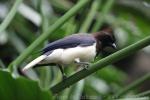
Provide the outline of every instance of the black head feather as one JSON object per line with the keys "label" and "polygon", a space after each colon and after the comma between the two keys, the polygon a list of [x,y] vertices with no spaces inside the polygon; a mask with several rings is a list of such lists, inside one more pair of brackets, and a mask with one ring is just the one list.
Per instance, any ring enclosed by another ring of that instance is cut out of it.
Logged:
{"label": "black head feather", "polygon": [[104,49],[106,47],[113,47],[114,49],[114,45],[113,45],[115,42],[115,38],[113,34],[103,31],[99,31],[101,32],[94,33],[94,37],[96,38],[97,42],[98,42],[100,43],[97,43],[101,45],[101,49]]}

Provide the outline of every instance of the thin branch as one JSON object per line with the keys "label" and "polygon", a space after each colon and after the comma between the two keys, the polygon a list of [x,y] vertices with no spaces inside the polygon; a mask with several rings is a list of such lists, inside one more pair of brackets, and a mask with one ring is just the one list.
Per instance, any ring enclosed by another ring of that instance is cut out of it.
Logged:
{"label": "thin branch", "polygon": [[54,23],[53,25],[49,26],[47,31],[42,34],[41,35],[41,36],[34,41],[20,56],[9,65],[9,69],[12,73],[14,66],[18,67],[31,53],[35,50],[37,46],[41,45],[44,41],[48,39],[51,34],[53,33],[59,28],[70,18],[78,12],[81,8],[87,4],[90,0],[82,0],[82,1],[78,3],[63,16]]}
{"label": "thin branch", "polygon": [[16,1],[8,14],[3,21],[0,26],[0,33],[4,31],[7,27],[15,15],[17,11],[17,9],[22,2],[22,0],[16,0]]}
{"label": "thin branch", "polygon": [[0,68],[6,68],[6,67],[1,59],[0,60]]}
{"label": "thin branch", "polygon": [[97,20],[93,27],[92,31],[94,31],[92,32],[98,31],[98,30],[101,26],[107,13],[109,12],[114,2],[114,0],[107,0],[107,1],[102,10],[101,13],[98,14]]}
{"label": "thin branch", "polygon": [[150,80],[150,73],[147,73],[147,74],[140,78],[135,81],[126,87],[121,90],[117,93],[116,94],[114,97],[114,98],[118,98],[122,96],[123,95],[124,95],[129,91],[135,88],[143,83],[144,81],[149,80]]}
{"label": "thin branch", "polygon": [[88,70],[84,69],[74,74],[66,79],[66,80],[59,83],[52,87],[51,86],[51,90],[53,93],[57,93],[61,91],[75,83],[84,78],[101,69],[108,65],[128,56],[131,54],[132,54],[150,44],[150,36],[147,37],[127,47],[123,49],[118,51],[119,52],[114,53],[109,56],[106,57],[95,63],[91,65],[90,65]]}
{"label": "thin branch", "polygon": [[84,22],[81,27],[80,32],[86,32],[89,28],[93,19],[94,19],[96,13],[100,5],[101,1],[102,0],[94,0],[92,4],[91,8]]}
{"label": "thin branch", "polygon": [[134,96],[139,97],[150,96],[150,90],[146,90],[148,91],[145,91]]}

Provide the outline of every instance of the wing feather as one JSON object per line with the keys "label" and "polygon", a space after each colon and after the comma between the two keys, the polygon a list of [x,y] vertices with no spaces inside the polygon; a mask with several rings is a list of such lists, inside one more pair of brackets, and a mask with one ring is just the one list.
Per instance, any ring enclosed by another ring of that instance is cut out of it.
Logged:
{"label": "wing feather", "polygon": [[54,50],[60,48],[64,49],[78,46],[88,46],[93,44],[93,42],[94,44],[96,40],[95,39],[92,35],[88,34],[76,34],[69,36],[62,39],[60,39],[51,43],[50,43],[42,50],[44,55],[46,53]]}
{"label": "wing feather", "polygon": [[24,72],[30,68],[34,67],[34,66],[43,60],[47,57],[46,55],[42,55],[32,61],[23,68],[22,71]]}

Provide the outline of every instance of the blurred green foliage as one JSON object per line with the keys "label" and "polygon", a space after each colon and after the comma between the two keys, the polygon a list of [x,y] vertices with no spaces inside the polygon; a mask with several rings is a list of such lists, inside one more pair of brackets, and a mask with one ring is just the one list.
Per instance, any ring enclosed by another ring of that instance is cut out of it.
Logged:
{"label": "blurred green foliage", "polygon": [[[145,6],[145,2],[150,5],[149,0],[144,1],[140,0],[91,0],[86,6],[79,10],[77,14],[67,21],[59,28],[55,32],[51,34],[48,40],[45,40],[45,43],[39,46],[19,67],[13,74],[16,78],[12,77],[11,73],[0,70],[0,100],[29,100],[33,100],[38,98],[40,100],[51,100],[53,97],[49,89],[61,80],[61,74],[56,66],[47,66],[29,71],[23,74],[29,79],[22,78],[22,74],[17,71],[32,60],[40,54],[34,53],[40,50],[44,45],[48,43],[64,37],[71,34],[81,32],[92,32],[99,31],[103,25],[107,24],[113,27],[114,34],[117,40],[117,45],[119,49],[123,48],[149,35],[150,25],[150,6]],[[0,65],[1,69],[6,69],[9,64],[13,61],[37,38],[50,26],[54,24],[57,20],[77,3],[82,0],[29,0],[27,1],[23,0],[19,7],[15,9],[16,11],[15,15],[2,32],[0,32]],[[60,93],[54,96],[55,99],[68,100],[91,99],[108,99],[114,95],[119,90],[126,86],[126,82],[128,75],[124,72],[113,65],[109,65],[108,67],[98,71],[92,75],[69,87]],[[6,17],[8,13],[12,8],[13,4],[19,0],[12,1],[4,0],[0,2],[0,22],[2,23]],[[66,68],[65,70],[68,76],[76,72],[76,68]],[[129,91],[125,97],[128,97],[128,95],[134,95],[138,93],[138,91]],[[95,3],[93,2],[99,2],[99,6]],[[148,100],[147,97],[143,100]]]}
{"label": "blurred green foliage", "polygon": [[1,86],[0,89],[0,99],[3,100],[21,100],[19,99],[24,100],[51,100],[53,98],[51,93],[49,92],[51,91],[42,91],[39,87],[37,82],[35,81],[31,81],[33,80],[26,79],[22,77],[16,78],[12,77],[10,73],[5,71],[0,70],[0,81],[1,79],[0,86]]}

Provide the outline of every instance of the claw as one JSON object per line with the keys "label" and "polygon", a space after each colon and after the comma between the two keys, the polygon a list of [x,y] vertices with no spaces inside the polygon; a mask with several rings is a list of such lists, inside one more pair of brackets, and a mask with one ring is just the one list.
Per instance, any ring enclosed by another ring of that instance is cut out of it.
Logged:
{"label": "claw", "polygon": [[84,69],[88,70],[90,64],[85,64],[84,67]]}
{"label": "claw", "polygon": [[79,58],[77,58],[76,60],[75,58],[75,63],[84,67],[84,69],[88,69],[88,68],[90,64],[89,62],[81,62]]}

